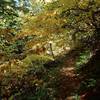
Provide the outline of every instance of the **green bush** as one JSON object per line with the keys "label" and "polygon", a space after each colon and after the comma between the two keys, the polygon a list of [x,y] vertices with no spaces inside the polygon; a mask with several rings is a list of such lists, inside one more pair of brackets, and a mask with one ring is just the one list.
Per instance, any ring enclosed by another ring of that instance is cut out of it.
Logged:
{"label": "green bush", "polygon": [[91,78],[92,79],[88,79],[81,82],[80,89],[78,90],[82,91],[86,91],[95,87],[96,85],[96,80]]}
{"label": "green bush", "polygon": [[88,62],[91,56],[91,52],[89,51],[85,51],[81,53],[80,54],[76,61],[76,68],[77,72],[81,71],[81,69],[85,63],[86,64]]}

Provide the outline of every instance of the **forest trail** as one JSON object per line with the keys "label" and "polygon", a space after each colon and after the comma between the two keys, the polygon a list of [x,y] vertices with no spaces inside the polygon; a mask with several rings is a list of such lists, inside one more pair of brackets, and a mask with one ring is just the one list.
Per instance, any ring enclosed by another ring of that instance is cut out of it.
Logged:
{"label": "forest trail", "polygon": [[64,64],[60,70],[59,81],[58,92],[59,96],[59,100],[78,100],[75,96],[80,85],[80,82],[77,74],[76,73],[75,66],[76,56],[72,54],[70,57],[70,55],[64,60]]}

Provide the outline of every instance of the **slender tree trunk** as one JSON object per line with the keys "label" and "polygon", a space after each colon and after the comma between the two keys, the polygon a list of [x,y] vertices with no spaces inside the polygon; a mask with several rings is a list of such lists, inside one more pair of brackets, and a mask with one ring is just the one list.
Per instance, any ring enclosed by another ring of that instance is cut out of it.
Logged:
{"label": "slender tree trunk", "polygon": [[54,52],[53,54],[52,44],[50,42],[50,51],[53,58],[55,59]]}

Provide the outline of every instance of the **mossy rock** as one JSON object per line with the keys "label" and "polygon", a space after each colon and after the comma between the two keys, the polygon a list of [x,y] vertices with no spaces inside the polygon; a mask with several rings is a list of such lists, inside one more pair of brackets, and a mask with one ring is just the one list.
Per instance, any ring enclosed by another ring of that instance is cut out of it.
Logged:
{"label": "mossy rock", "polygon": [[53,57],[42,55],[29,55],[24,59],[22,60],[25,65],[33,65],[34,62],[35,64],[38,63],[43,64],[47,62],[55,60],[52,58]]}

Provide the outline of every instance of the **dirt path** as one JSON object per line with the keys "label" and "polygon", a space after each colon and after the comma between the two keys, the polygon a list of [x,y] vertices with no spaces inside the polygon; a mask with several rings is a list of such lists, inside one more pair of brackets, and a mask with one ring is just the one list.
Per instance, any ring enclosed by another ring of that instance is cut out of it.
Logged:
{"label": "dirt path", "polygon": [[64,60],[64,64],[62,68],[60,69],[59,84],[58,88],[59,100],[76,100],[75,97],[75,95],[79,87],[80,83],[79,78],[78,80],[78,75],[76,74],[75,67],[75,57],[74,56],[70,56]]}

